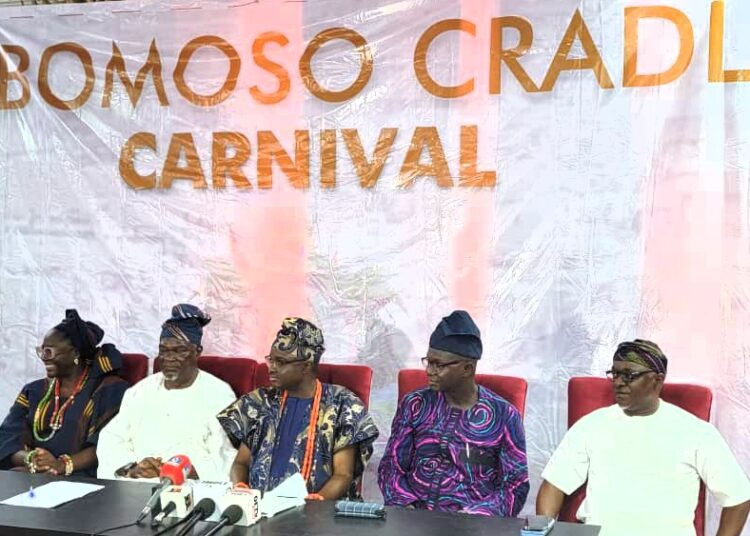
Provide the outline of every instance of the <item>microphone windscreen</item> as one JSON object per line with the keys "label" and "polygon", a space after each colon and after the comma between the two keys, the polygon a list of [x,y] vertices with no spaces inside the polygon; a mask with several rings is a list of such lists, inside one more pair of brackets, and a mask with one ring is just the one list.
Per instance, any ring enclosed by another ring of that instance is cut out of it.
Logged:
{"label": "microphone windscreen", "polygon": [[237,523],[241,519],[243,515],[243,511],[241,507],[237,505],[231,505],[226,508],[222,514],[222,517],[227,519],[229,525],[233,525]]}
{"label": "microphone windscreen", "polygon": [[184,482],[187,475],[191,472],[192,468],[191,463],[188,457],[184,455],[178,455],[171,458],[160,467],[160,479],[168,479],[173,485],[182,485]]}
{"label": "microphone windscreen", "polygon": [[194,511],[197,511],[198,515],[200,515],[201,519],[204,519],[211,516],[214,512],[216,508],[216,504],[215,501],[209,498],[204,498],[195,505]]}

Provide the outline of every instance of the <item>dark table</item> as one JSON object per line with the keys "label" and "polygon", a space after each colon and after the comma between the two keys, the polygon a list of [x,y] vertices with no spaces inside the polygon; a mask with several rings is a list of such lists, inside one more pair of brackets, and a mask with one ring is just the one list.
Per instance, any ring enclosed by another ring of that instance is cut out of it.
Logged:
{"label": "dark table", "polygon": [[[359,536],[455,536],[465,534],[476,536],[518,536],[523,524],[522,520],[388,508],[386,520],[373,520],[334,517],[332,501],[310,503],[305,506],[282,513],[270,519],[264,519],[252,527],[224,528],[218,536],[293,536],[334,535]],[[76,478],[75,481],[96,483],[105,485],[104,489],[53,509],[41,509],[0,505],[0,536],[23,536],[87,534],[134,521],[150,494],[152,485],[147,483]],[[0,501],[28,490],[30,486],[38,487],[56,478],[17,472],[0,471]],[[597,536],[599,528],[577,524],[559,523],[550,534],[554,536]],[[114,536],[150,535],[154,532],[147,526],[134,526],[106,534]],[[192,534],[200,533],[209,524],[199,523]]]}

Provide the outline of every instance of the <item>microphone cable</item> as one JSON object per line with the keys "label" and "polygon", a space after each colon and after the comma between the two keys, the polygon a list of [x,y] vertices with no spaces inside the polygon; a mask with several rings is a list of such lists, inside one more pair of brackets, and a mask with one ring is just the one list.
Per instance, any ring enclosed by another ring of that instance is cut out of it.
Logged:
{"label": "microphone cable", "polygon": [[112,527],[101,530],[95,532],[90,534],[90,536],[100,536],[106,533],[131,527],[137,525],[137,522],[133,522],[126,524]]}

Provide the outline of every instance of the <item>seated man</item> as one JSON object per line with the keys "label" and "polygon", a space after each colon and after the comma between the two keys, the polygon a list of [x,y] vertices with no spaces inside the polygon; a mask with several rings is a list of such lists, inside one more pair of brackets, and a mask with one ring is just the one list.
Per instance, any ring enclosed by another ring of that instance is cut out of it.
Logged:
{"label": "seated man", "polygon": [[227,384],[208,373],[198,369],[197,363],[202,350],[203,327],[210,322],[210,318],[194,305],[182,304],[173,307],[171,317],[163,324],[159,347],[160,372],[147,377],[126,392],[118,415],[101,432],[98,449],[99,465],[97,477],[158,478],[162,462],[177,454],[184,454],[190,458],[194,472],[192,477],[207,480],[226,481],[235,451],[216,422],[215,414],[237,397]]}
{"label": "seated man", "polygon": [[536,502],[537,513],[553,517],[558,515],[564,499],[588,480],[585,500],[578,511],[578,518],[587,523],[602,526],[600,536],[695,536],[693,521],[698,498],[700,479],[712,491],[723,508],[718,536],[739,536],[750,509],[750,483],[718,431],[710,424],[659,398],[667,369],[667,359],[655,343],[637,339],[618,345],[612,368],[607,374],[613,382],[616,404],[593,412],[583,417],[568,431],[543,472],[543,481]]}
{"label": "seated man", "polygon": [[359,482],[365,466],[373,451],[373,443],[379,434],[362,401],[344,387],[321,383],[317,377],[317,367],[324,350],[324,341],[321,331],[311,323],[299,318],[286,318],[271,347],[270,355],[266,356],[272,387],[258,389],[245,395],[218,415],[218,419],[234,445],[240,447],[230,472],[233,483],[244,483],[255,489],[270,490],[295,473],[301,473],[312,497],[325,499],[354,498],[359,496]]}
{"label": "seated man", "polygon": [[517,515],[524,505],[529,489],[529,484],[524,432],[521,417],[517,409],[495,393],[475,383],[476,363],[483,353],[479,330],[467,312],[455,311],[440,322],[430,338],[427,356],[422,360],[427,369],[429,387],[408,394],[400,403],[393,421],[391,434],[379,467],[378,481],[387,505],[510,517]]}

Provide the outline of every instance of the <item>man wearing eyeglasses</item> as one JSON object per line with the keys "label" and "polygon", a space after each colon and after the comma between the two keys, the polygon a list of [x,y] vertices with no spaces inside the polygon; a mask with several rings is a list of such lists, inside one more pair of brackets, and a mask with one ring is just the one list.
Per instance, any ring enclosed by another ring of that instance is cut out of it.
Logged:
{"label": "man wearing eyeglasses", "polygon": [[557,517],[565,498],[587,481],[586,498],[577,513],[578,518],[586,523],[602,526],[601,536],[695,536],[693,521],[701,479],[714,495],[723,511],[717,536],[739,536],[750,511],[750,483],[723,438],[712,425],[659,398],[667,370],[667,359],[657,345],[649,341],[637,339],[619,345],[614,356],[612,368],[607,375],[613,383],[616,404],[593,412],[582,418],[567,432],[542,474],[543,480],[536,502],[537,514]]}
{"label": "man wearing eyeglasses", "polygon": [[214,414],[237,398],[230,386],[207,372],[198,369],[198,359],[202,351],[203,328],[212,319],[197,307],[189,304],[180,304],[173,307],[171,317],[163,323],[159,345],[159,359],[161,371],[142,380],[126,392],[119,414],[101,432],[98,451],[99,465],[97,474],[98,478],[154,478],[159,476],[162,462],[178,454],[184,454],[191,460],[193,469],[192,477],[204,480],[227,481],[231,462],[236,452],[216,421]]}
{"label": "man wearing eyeglasses", "polygon": [[270,491],[296,472],[301,474],[311,498],[322,499],[359,498],[361,477],[373,450],[373,444],[378,435],[378,430],[363,403],[353,392],[341,386],[322,383],[318,378],[318,365],[325,349],[322,332],[313,323],[301,318],[289,317],[284,320],[266,357],[272,386],[255,390],[243,396],[218,415],[218,420],[238,451],[231,470],[231,480],[236,484],[249,484],[250,488]]}
{"label": "man wearing eyeglasses", "polygon": [[519,412],[503,398],[475,382],[476,364],[482,353],[481,333],[466,311],[455,311],[440,322],[430,338],[427,356],[421,360],[427,369],[429,387],[408,394],[400,403],[393,421],[391,434],[379,467],[378,481],[387,505],[419,509],[511,517],[516,516],[524,505],[529,489],[529,483],[523,424]]}

